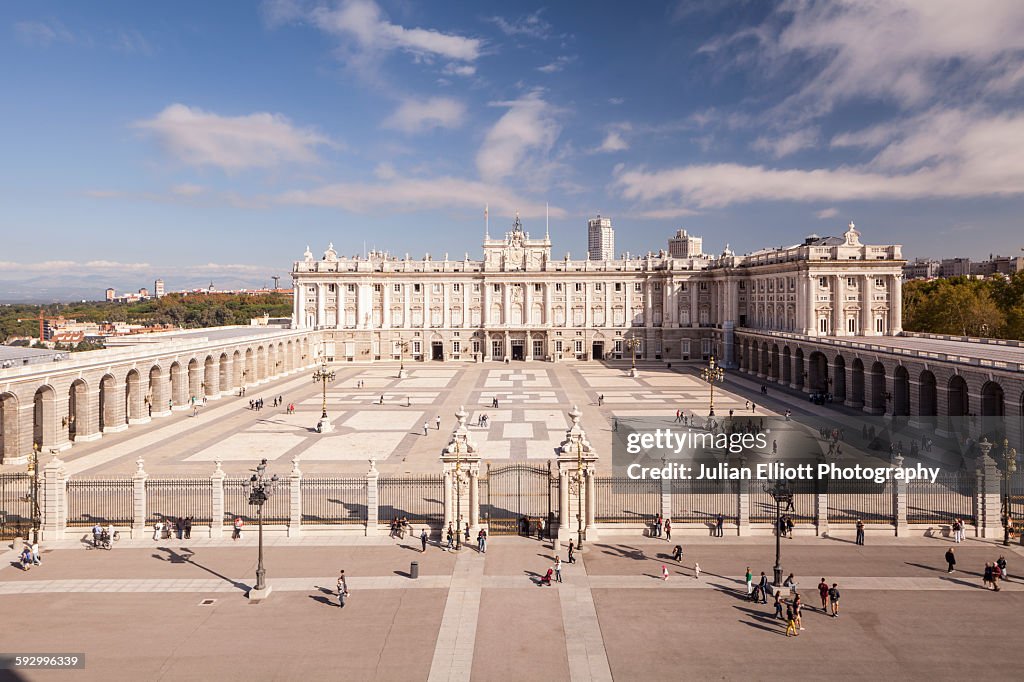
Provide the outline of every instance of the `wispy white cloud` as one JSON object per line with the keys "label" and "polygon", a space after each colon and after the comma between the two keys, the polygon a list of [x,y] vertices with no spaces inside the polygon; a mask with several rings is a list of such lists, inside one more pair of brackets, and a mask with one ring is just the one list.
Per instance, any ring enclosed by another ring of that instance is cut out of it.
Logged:
{"label": "wispy white cloud", "polygon": [[[504,213],[511,215],[516,209],[525,217],[539,217],[545,214],[544,202],[534,201],[496,184],[447,176],[428,178],[410,178],[389,174],[378,183],[337,183],[306,190],[293,190],[280,195],[274,200],[281,204],[335,207],[359,213],[373,212],[383,210],[413,211],[457,208],[458,209],[482,210],[483,204],[489,204],[493,215]],[[550,206],[551,217],[565,217],[565,210]]]}
{"label": "wispy white cloud", "polygon": [[535,90],[517,100],[501,102],[493,102],[491,106],[508,108],[487,133],[476,155],[476,164],[481,177],[487,181],[501,180],[521,170],[529,171],[527,162],[532,161],[536,165],[549,154],[561,130],[561,126],[557,119],[558,110],[544,99],[540,91]]}
{"label": "wispy white cloud", "polygon": [[621,133],[617,131],[612,131],[607,133],[601,145],[595,150],[599,152],[614,152],[623,151],[629,149],[629,144],[623,138]]}
{"label": "wispy white cloud", "polygon": [[48,47],[53,44],[59,43],[66,44],[75,44],[79,42],[79,38],[59,21],[22,21],[14,23],[14,28],[19,40],[27,45],[41,47]]}
{"label": "wispy white cloud", "polygon": [[464,77],[470,77],[476,75],[476,67],[469,64],[449,63],[444,68],[442,72],[447,75],[452,75]]}
{"label": "wispy white cloud", "polygon": [[267,168],[290,162],[309,163],[317,160],[316,148],[322,146],[339,146],[328,138],[312,129],[296,127],[283,115],[261,112],[239,116],[224,116],[176,103],[167,107],[152,118],[136,122],[134,126],[153,134],[168,153],[187,164],[197,166],[215,166],[230,171],[252,168]]}
{"label": "wispy white cloud", "polygon": [[839,213],[837,208],[832,207],[830,208],[823,209],[815,213],[817,218],[822,219],[828,219],[836,217]]}
{"label": "wispy white cloud", "polygon": [[466,109],[465,104],[455,99],[443,97],[434,97],[424,100],[416,100],[410,99],[401,103],[397,110],[381,124],[385,127],[408,133],[415,133],[434,128],[446,128],[451,129],[460,127],[465,119]]}
{"label": "wispy white cloud", "polygon": [[500,16],[495,16],[488,18],[501,32],[510,37],[524,37],[545,40],[552,36],[552,25],[541,17],[543,10],[538,11],[512,19],[507,19]]}
{"label": "wispy white cloud", "polygon": [[576,55],[562,55],[555,58],[555,60],[537,68],[537,70],[543,73],[548,74],[559,72],[563,70],[569,64],[576,60]]}
{"label": "wispy white cloud", "polygon": [[816,127],[800,130],[777,137],[759,136],[751,146],[755,150],[769,153],[776,158],[781,158],[805,149],[815,147],[821,138]]}
{"label": "wispy white cloud", "polygon": [[[441,32],[433,29],[409,28],[390,22],[376,3],[371,0],[346,0],[334,6],[316,5],[307,15],[308,20],[324,31],[353,40],[364,50],[375,51],[401,50],[421,56],[436,57],[468,62],[475,61],[480,55],[483,43],[480,39]],[[300,9],[288,12],[283,9],[275,12],[278,17],[301,15]]]}
{"label": "wispy white cloud", "polygon": [[616,105],[620,105],[625,102],[625,98],[619,97],[612,97],[607,100],[609,104]]}

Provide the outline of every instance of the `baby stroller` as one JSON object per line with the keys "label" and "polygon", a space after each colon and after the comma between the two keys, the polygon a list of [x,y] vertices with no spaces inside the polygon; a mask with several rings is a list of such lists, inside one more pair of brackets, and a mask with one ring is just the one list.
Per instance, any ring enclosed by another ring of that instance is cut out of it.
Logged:
{"label": "baby stroller", "polygon": [[552,586],[552,581],[553,569],[549,568],[544,576],[541,577],[539,583],[540,586]]}

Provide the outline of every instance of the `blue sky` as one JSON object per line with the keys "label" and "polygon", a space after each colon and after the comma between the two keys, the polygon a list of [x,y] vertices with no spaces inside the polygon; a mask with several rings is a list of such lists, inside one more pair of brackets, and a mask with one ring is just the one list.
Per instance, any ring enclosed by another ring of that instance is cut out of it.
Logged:
{"label": "blue sky", "polygon": [[680,226],[705,237],[705,250],[748,250],[797,242],[809,233],[836,234],[853,218],[868,243],[904,243],[906,256],[1016,254],[1024,243],[1020,219],[1024,186],[1024,4],[1008,2],[816,2],[535,3],[269,0],[262,3],[5,3],[0,10],[0,125],[1,278],[58,277],[69,270],[121,282],[163,274],[172,286],[191,277],[266,279],[286,272],[308,243],[320,254],[330,240],[348,255],[373,246],[400,254],[479,257],[484,205],[489,203],[492,235],[503,232],[518,209],[529,232],[542,233],[548,203],[555,254],[584,255],[586,218],[598,212],[613,218],[619,252],[658,250]]}

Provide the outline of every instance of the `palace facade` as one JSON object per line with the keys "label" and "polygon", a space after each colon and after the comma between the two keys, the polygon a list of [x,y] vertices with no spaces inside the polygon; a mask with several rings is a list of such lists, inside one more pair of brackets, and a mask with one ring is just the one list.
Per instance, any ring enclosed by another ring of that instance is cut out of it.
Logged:
{"label": "palace facade", "polygon": [[904,262],[899,245],[864,246],[852,222],[843,237],[808,237],[802,244],[737,256],[727,248],[718,256],[671,257],[667,251],[611,260],[552,258],[550,237],[530,238],[518,218],[502,239],[484,238],[482,259],[410,259],[379,252],[348,258],[339,256],[332,244],[318,261],[307,248],[303,260],[293,263],[294,328],[324,330],[324,352],[336,361],[415,360],[500,360],[623,359],[632,355],[627,340],[637,339],[637,358],[670,361],[700,360],[714,353],[733,365],[733,331],[742,328],[832,337],[897,335],[901,330],[901,278]]}

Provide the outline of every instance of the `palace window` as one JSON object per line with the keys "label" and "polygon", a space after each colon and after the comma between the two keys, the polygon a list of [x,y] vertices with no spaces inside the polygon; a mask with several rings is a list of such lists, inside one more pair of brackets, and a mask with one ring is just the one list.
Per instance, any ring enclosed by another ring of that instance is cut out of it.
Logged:
{"label": "palace window", "polygon": [[480,283],[473,283],[473,292],[475,293],[479,293],[480,291]]}
{"label": "palace window", "polygon": [[356,289],[355,288],[355,284],[348,284],[347,287],[347,291],[350,293],[354,293]]}
{"label": "palace window", "polygon": [[853,288],[856,286],[855,280],[856,279],[852,277],[848,277],[847,280],[847,286]]}
{"label": "palace window", "polygon": [[396,294],[401,292],[401,284],[394,284],[393,286],[393,290]]}
{"label": "palace window", "polygon": [[432,288],[432,293],[434,293],[438,294],[442,292],[441,285],[440,283],[433,283]]}
{"label": "palace window", "polygon": [[660,282],[655,282],[654,285],[654,291],[659,291],[661,290],[661,286]]}
{"label": "palace window", "polygon": [[594,287],[596,292],[601,292],[603,289],[602,283],[595,283]]}
{"label": "palace window", "polygon": [[416,282],[413,286],[415,294],[416,293],[420,293],[421,291],[421,284],[417,283]]}
{"label": "palace window", "polygon": [[461,351],[461,342],[456,340],[457,341],[452,341],[452,352],[456,354],[460,353]]}
{"label": "palace window", "polygon": [[[708,288],[707,282],[700,282],[699,289],[702,291],[706,291]],[[762,283],[762,288],[763,286],[763,281]]]}
{"label": "palace window", "polygon": [[451,286],[453,286],[453,291],[456,292],[460,292],[461,290],[461,284],[459,283],[455,283]]}
{"label": "palace window", "polygon": [[826,277],[819,277],[819,286],[822,288],[827,288],[828,286],[828,282]]}
{"label": "palace window", "polygon": [[380,284],[374,284],[373,287],[373,291],[376,292],[381,292],[382,290],[382,285]]}
{"label": "palace window", "polygon": [[642,283],[638,282],[634,282],[634,292],[641,292],[642,290]]}
{"label": "palace window", "polygon": [[534,292],[539,293],[542,291],[542,285],[539,283],[535,283],[534,286]]}
{"label": "palace window", "polygon": [[880,278],[875,278],[875,286],[879,288],[884,288],[885,284],[884,285],[884,280]]}
{"label": "palace window", "polygon": [[499,284],[494,284],[493,287],[493,292],[496,293],[500,293],[501,291],[501,285]]}
{"label": "palace window", "polygon": [[555,284],[555,288],[556,292],[562,292],[563,290],[563,283],[559,282]]}
{"label": "palace window", "polygon": [[578,292],[582,292],[583,290],[583,284],[580,282],[576,282],[575,285],[575,291]]}

